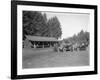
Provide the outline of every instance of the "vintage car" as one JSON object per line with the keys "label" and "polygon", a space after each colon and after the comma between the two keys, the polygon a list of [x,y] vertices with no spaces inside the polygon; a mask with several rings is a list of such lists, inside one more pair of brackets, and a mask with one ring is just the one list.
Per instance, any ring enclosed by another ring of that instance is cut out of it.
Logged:
{"label": "vintage car", "polygon": [[72,44],[68,44],[65,46],[65,50],[68,51],[73,51],[73,47]]}
{"label": "vintage car", "polygon": [[87,49],[87,45],[85,43],[81,43],[79,47],[79,49],[80,51],[85,50]]}
{"label": "vintage car", "polygon": [[63,52],[68,51],[73,51],[73,47],[72,44],[68,43],[66,44],[61,44],[59,48],[59,51]]}

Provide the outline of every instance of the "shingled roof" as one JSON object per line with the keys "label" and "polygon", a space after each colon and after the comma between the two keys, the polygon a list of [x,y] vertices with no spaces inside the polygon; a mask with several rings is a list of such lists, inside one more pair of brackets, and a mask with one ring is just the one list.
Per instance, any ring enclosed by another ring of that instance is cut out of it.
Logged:
{"label": "shingled roof", "polygon": [[35,41],[58,41],[56,38],[52,37],[47,37],[35,36],[28,36],[30,35],[26,36],[28,40]]}

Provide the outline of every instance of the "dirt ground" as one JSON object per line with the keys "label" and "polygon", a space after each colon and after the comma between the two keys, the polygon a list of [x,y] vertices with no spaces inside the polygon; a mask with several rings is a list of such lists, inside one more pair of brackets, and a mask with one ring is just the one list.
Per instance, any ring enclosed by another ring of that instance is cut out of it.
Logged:
{"label": "dirt ground", "polygon": [[89,65],[89,50],[83,51],[77,51],[69,52],[71,51],[67,52],[55,52],[50,49],[46,49],[42,50],[41,49],[37,50],[29,49],[23,49],[23,59],[22,64],[23,62],[22,67],[25,68],[38,68],[53,67],[60,67],[67,66],[65,67],[70,66],[85,66]]}

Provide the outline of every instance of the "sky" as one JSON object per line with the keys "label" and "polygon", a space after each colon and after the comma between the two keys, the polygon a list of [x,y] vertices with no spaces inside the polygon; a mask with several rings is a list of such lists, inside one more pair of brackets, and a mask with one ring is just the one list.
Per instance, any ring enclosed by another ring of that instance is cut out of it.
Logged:
{"label": "sky", "polygon": [[49,12],[43,12],[46,13],[48,19],[52,17],[56,16],[60,22],[62,30],[62,35],[61,39],[66,38],[73,36],[73,35],[79,33],[82,29],[84,31],[88,31],[89,33],[89,24],[90,26],[89,21],[89,14],[75,13],[69,13],[65,12],[67,13],[63,13]]}

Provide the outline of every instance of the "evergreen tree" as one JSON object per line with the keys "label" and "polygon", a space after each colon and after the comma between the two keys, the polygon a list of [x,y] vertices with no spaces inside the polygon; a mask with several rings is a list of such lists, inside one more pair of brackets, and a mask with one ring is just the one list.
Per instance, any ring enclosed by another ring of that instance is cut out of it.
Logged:
{"label": "evergreen tree", "polygon": [[53,17],[48,20],[47,17],[48,16],[44,13],[43,15],[41,12],[37,11],[23,11],[23,40],[25,40],[25,35],[40,36],[49,37],[53,37],[57,38],[57,39],[61,37],[62,34],[61,27],[60,23],[57,17]]}

